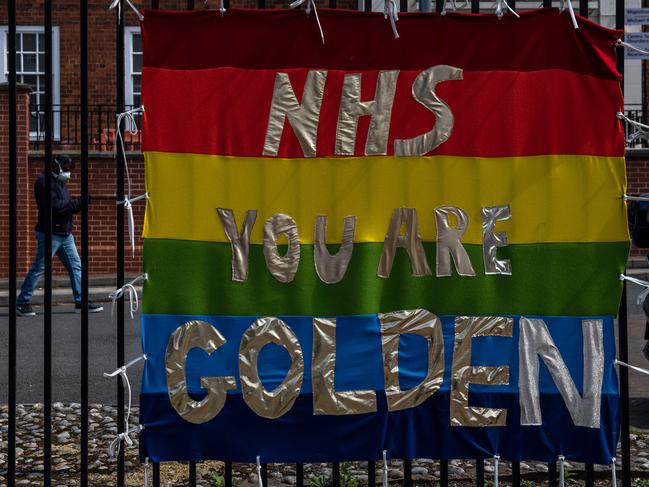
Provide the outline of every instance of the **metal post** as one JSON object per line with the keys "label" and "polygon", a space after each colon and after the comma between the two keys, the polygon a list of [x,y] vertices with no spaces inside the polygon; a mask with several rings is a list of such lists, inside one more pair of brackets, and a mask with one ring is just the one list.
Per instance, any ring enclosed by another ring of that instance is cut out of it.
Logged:
{"label": "metal post", "polygon": [[403,464],[404,476],[404,484],[403,482],[404,487],[413,487],[412,470],[412,460],[404,460]]}
{"label": "metal post", "polygon": [[512,463],[512,487],[520,487],[520,483],[521,479],[520,476],[520,463],[519,461],[515,461],[513,462]]}
{"label": "metal post", "polygon": [[9,91],[8,95],[9,109],[9,231],[10,235],[9,248],[9,306],[8,361],[8,421],[7,482],[9,487],[13,487],[15,483],[16,461],[16,302],[17,245],[17,107],[16,66],[15,62],[16,44],[16,0],[8,0],[8,19],[9,23],[8,38],[8,73]]}
{"label": "metal post", "polygon": [[340,487],[341,485],[340,464],[339,462],[334,462],[332,465],[332,483],[333,487]]}
{"label": "metal post", "polygon": [[440,460],[440,487],[448,487],[449,483],[448,482],[448,460]]}
{"label": "metal post", "polygon": [[296,464],[296,487],[304,487],[304,467],[303,463],[300,463]]}
{"label": "metal post", "polygon": [[477,459],[476,462],[476,475],[475,486],[478,487],[484,487],[484,477],[485,473],[484,464],[484,460],[482,459]]}
{"label": "metal post", "polygon": [[81,409],[80,413],[81,423],[80,482],[82,487],[87,487],[88,483],[88,286],[89,241],[88,232],[88,205],[89,201],[88,184],[88,146],[89,142],[88,125],[88,13],[87,0],[80,0],[80,109],[81,139],[80,143],[81,189],[82,210],[81,217],[81,240],[82,252],[81,257],[82,273],[81,277],[82,291],[81,332]]}
{"label": "metal post", "polygon": [[375,461],[371,460],[373,461],[368,461],[367,470],[368,468],[368,487],[375,487],[376,485],[376,465]]}
{"label": "metal post", "polygon": [[[629,390],[628,368],[624,367],[619,367],[620,380],[621,424],[622,481],[622,487],[631,487],[630,423]],[[626,280],[623,283],[623,289],[618,318],[618,355],[621,361],[628,363],[628,337]]]}
{"label": "metal post", "polygon": [[[52,448],[51,441],[52,430],[51,413],[52,391],[51,377],[52,371],[52,350],[51,346],[52,336],[52,243],[51,198],[47,197],[44,209],[46,216],[45,246],[44,299],[44,440],[43,454],[44,458],[44,487],[51,487]],[[45,109],[44,168],[45,194],[50,196],[52,189],[51,163],[52,159],[52,128],[53,124],[52,85],[53,70],[52,61],[52,0],[44,0],[44,35],[45,47],[44,51],[45,67]]]}
{"label": "metal post", "polygon": [[[124,7],[118,10],[116,21],[116,110],[119,114],[125,110],[125,89],[124,30]],[[124,282],[124,207],[120,204],[116,204],[116,267],[117,287],[123,286]],[[117,368],[125,364],[124,351],[124,303],[122,297],[117,302]],[[124,166],[123,159],[124,155],[121,145],[115,142],[116,148],[116,186],[117,202],[124,201]],[[125,402],[122,377],[119,376],[117,387],[117,414],[118,432],[124,432]],[[117,487],[123,487],[125,482],[124,445],[122,441],[117,461]],[[124,130],[123,123],[116,129],[123,135]]]}

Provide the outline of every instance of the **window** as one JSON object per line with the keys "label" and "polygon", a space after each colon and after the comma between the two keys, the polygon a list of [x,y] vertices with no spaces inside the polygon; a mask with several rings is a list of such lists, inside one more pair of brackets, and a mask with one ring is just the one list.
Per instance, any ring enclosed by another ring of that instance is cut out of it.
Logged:
{"label": "window", "polygon": [[125,103],[129,109],[129,105],[136,107],[141,106],[141,83],[142,61],[142,39],[139,27],[127,27],[125,31],[125,65],[125,76],[126,98]]}
{"label": "window", "polygon": [[[44,126],[44,114],[42,113],[45,93],[44,30],[42,26],[18,26],[16,36],[16,62],[17,82],[31,86],[30,105],[32,109],[30,113],[30,138],[35,139],[43,136]],[[58,116],[60,109],[56,106],[60,103],[59,90],[59,34],[58,27],[54,27],[52,35],[53,90],[54,118],[53,136],[58,140],[60,135],[60,121]],[[8,68],[7,56],[8,52],[8,26],[0,26],[0,41],[3,54],[0,58],[0,71],[7,82]]]}

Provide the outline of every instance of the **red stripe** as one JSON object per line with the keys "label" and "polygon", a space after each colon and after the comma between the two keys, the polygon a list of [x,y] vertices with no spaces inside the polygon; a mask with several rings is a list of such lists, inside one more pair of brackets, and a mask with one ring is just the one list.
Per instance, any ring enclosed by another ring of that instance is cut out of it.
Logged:
{"label": "red stripe", "polygon": [[448,13],[445,17],[438,14],[404,13],[397,24],[401,38],[395,41],[388,21],[379,13],[371,14],[353,11],[318,9],[326,43],[322,45],[314,14],[308,18],[303,10],[278,9],[261,11],[230,9],[223,15],[217,11],[178,12],[147,10],[143,24],[144,66],[174,69],[203,69],[223,66],[256,69],[319,67],[329,69],[351,70],[364,69],[393,69],[418,70],[441,64],[460,66],[467,71],[564,69],[611,79],[619,79],[615,64],[614,41],[621,36],[621,32],[606,29],[583,18],[579,18],[579,30],[573,28],[568,12],[550,9],[522,12],[520,20],[508,14],[500,21],[492,13],[479,15]]}
{"label": "red stripe", "polygon": [[[618,81],[601,79],[559,70],[531,72],[494,71],[490,72],[464,72],[464,79],[440,82],[435,92],[453,111],[455,122],[451,138],[434,150],[431,154],[495,157],[565,154],[624,156],[624,138],[621,124],[615,115],[624,105]],[[276,71],[266,70],[253,71],[228,68],[206,70],[178,71],[145,68],[143,72],[143,103],[146,109],[143,137],[143,150],[240,156],[261,156],[265,137]],[[431,130],[435,122],[434,114],[412,99],[411,86],[418,71],[402,71],[399,76],[392,114],[388,147],[391,154],[394,138],[409,138]],[[318,156],[328,156],[334,153],[335,136],[344,71],[328,71],[318,130]],[[286,121],[278,156],[283,157],[304,157],[293,131]],[[378,71],[362,72],[362,100],[373,99]],[[355,155],[363,155],[370,116],[360,117]],[[283,70],[288,72],[297,98],[301,99],[307,70]]]}

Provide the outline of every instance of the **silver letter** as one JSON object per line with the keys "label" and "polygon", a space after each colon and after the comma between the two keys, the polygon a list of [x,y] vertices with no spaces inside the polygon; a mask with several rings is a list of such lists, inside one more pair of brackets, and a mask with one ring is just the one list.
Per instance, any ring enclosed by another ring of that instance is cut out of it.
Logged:
{"label": "silver letter", "polygon": [[336,255],[331,255],[326,246],[326,232],[327,216],[318,216],[316,220],[314,244],[314,257],[316,272],[322,281],[329,284],[333,284],[339,282],[343,279],[352,255],[356,216],[348,216],[344,218],[344,222],[342,242]]}
{"label": "silver letter", "polygon": [[336,337],[336,318],[313,318],[313,350],[312,371],[313,405],[315,415],[341,415],[377,412],[376,397],[374,390],[362,390],[339,392],[335,391]]}
{"label": "silver letter", "polygon": [[407,156],[424,155],[443,143],[451,136],[454,123],[454,116],[449,106],[434,93],[437,83],[448,80],[462,80],[462,69],[444,65],[440,65],[428,69],[417,76],[412,87],[412,96],[422,105],[434,113],[436,120],[435,124],[431,131],[410,139],[394,139],[394,153],[398,156]]}
{"label": "silver letter", "polygon": [[232,257],[232,280],[240,282],[246,281],[248,272],[250,234],[256,220],[257,214],[257,210],[248,210],[246,213],[246,219],[244,224],[240,233],[238,231],[234,214],[231,209],[217,208],[217,212],[227,236],[231,243]]}
{"label": "silver letter", "polygon": [[196,424],[208,422],[216,416],[224,406],[227,397],[226,390],[236,389],[236,382],[234,377],[202,377],[200,383],[202,388],[207,389],[207,396],[199,402],[194,400],[188,395],[185,371],[187,353],[194,348],[200,348],[208,354],[212,353],[225,343],[224,337],[211,325],[202,321],[190,321],[177,328],[171,335],[166,349],[165,364],[168,394],[172,406],[184,420]]}
{"label": "silver letter", "polygon": [[[239,369],[243,398],[246,403],[254,412],[260,416],[271,419],[277,418],[289,411],[300,392],[304,373],[304,362],[301,348],[298,340],[291,328],[278,318],[271,317],[257,319],[246,331],[241,339],[239,355]],[[271,392],[267,391],[260,380],[257,364],[259,354],[263,347],[272,342],[286,349],[291,359],[291,364],[284,380]]]}
{"label": "silver letter", "polygon": [[[426,255],[420,239],[417,214],[416,209],[412,208],[396,208],[393,213],[384,242],[377,273],[379,277],[386,278],[390,276],[397,246],[405,249],[409,256],[411,261],[411,269],[414,276],[426,276],[432,274],[427,262]],[[401,227],[405,224],[406,230],[406,235],[400,235]]]}
{"label": "silver letter", "polygon": [[310,70],[307,75],[301,105],[298,102],[290,82],[288,74],[279,72],[276,75],[272,101],[266,135],[262,155],[277,156],[286,116],[287,117],[306,157],[316,157],[317,131],[327,72],[326,71]]}
{"label": "silver letter", "polygon": [[[297,271],[300,259],[300,249],[297,225],[293,219],[289,216],[284,214],[278,213],[269,218],[265,223],[264,228],[264,256],[269,271],[278,281],[286,283],[292,281]],[[284,256],[280,256],[277,246],[277,236],[281,234],[287,235],[288,249]]]}
{"label": "silver letter", "polygon": [[510,205],[501,205],[503,206],[483,207],[482,211],[483,256],[484,261],[485,274],[497,274],[512,275],[510,260],[506,259],[500,260],[497,259],[497,248],[507,246],[507,235],[503,232],[494,232],[495,222],[507,220],[511,219]]}
{"label": "silver letter", "polygon": [[[382,346],[385,388],[388,410],[392,411],[416,407],[437,391],[442,385],[444,373],[444,356],[442,326],[438,317],[426,310],[406,310],[394,312],[379,314],[379,320],[381,324]],[[398,363],[400,334],[415,334],[425,337],[428,343],[428,369],[426,377],[417,386],[404,391],[400,388]]]}
{"label": "silver letter", "polygon": [[601,392],[604,370],[604,354],[602,320],[582,320],[583,344],[583,396],[580,395],[560,354],[543,320],[520,317],[519,359],[519,397],[521,412],[521,425],[542,425],[540,404],[539,381],[539,357],[544,361],[567,407],[575,425],[592,428],[600,428],[600,414]]}
{"label": "silver letter", "polygon": [[451,426],[506,426],[507,410],[469,406],[468,394],[470,384],[495,385],[507,385],[509,381],[509,366],[471,366],[472,338],[480,336],[490,336],[511,337],[513,319],[505,317],[455,317],[455,341],[453,359],[450,408]]}
{"label": "silver letter", "polygon": [[365,146],[365,155],[377,154],[386,155],[391,113],[399,71],[379,71],[374,100],[361,102],[361,74],[346,74],[344,80],[336,136],[335,155],[354,155],[359,116],[372,115]]}
{"label": "silver letter", "polygon": [[[475,276],[475,272],[472,266],[469,256],[461,243],[461,239],[465,232],[468,225],[468,216],[465,211],[457,207],[451,206],[442,206],[435,209],[437,232],[436,261],[436,277],[452,276],[451,265],[451,257],[454,262],[457,269],[458,274],[464,276]],[[451,227],[449,221],[449,214],[453,214],[457,220],[457,226]]]}

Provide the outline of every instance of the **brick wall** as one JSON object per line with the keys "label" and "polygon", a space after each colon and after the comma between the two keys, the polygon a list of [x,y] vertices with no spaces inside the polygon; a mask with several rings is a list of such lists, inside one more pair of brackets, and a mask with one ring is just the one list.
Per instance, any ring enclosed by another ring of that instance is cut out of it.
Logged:
{"label": "brick wall", "polygon": [[[18,223],[17,242],[17,260],[19,264],[25,262],[29,259],[28,242],[28,233],[21,222],[29,219],[29,206],[20,204],[21,196],[27,192],[30,185],[30,177],[28,173],[27,164],[29,145],[29,129],[27,116],[29,99],[29,88],[24,86],[19,86],[17,104],[17,192],[18,198],[17,219]],[[9,99],[8,88],[7,84],[1,84],[0,90],[0,192],[3,196],[0,200],[0,244],[0,278],[8,277],[9,253],[9,203],[7,195],[9,194]]]}

